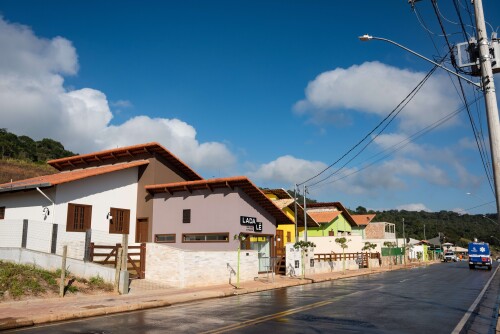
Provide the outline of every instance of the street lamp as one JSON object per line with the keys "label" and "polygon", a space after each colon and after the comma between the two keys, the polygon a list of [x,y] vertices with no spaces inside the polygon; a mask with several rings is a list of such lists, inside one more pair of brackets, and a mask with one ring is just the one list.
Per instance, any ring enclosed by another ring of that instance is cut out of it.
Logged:
{"label": "street lamp", "polygon": [[498,224],[498,222],[490,218],[485,215],[482,216],[482,217],[489,220],[494,223],[497,224]]}
{"label": "street lamp", "polygon": [[[405,50],[437,66],[475,86],[481,88],[484,95],[487,115],[493,173],[495,186],[495,194],[497,210],[497,215],[500,211],[500,131],[498,110],[491,61],[491,57],[489,53],[488,42],[484,20],[484,17],[481,0],[476,0],[474,4],[479,46],[479,56],[481,72],[481,78],[482,84],[478,84],[467,78],[416,52],[400,44],[386,38],[376,37],[366,34],[358,38],[362,41],[378,40],[387,42]],[[500,220],[500,214],[497,216]]]}
{"label": "street lamp", "polygon": [[423,59],[437,66],[454,75],[479,88],[481,88],[481,85],[451,70],[432,60],[406,47],[400,44],[389,39],[378,37],[372,36],[370,35],[366,34],[362,36],[357,37],[362,41],[379,40],[387,42],[397,46]]}

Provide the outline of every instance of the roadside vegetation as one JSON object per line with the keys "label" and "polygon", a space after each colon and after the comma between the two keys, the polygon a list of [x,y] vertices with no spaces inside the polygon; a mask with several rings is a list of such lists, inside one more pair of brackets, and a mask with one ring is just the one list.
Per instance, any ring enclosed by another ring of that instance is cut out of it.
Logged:
{"label": "roadside vegetation", "polygon": [[[60,270],[52,271],[45,270],[33,265],[22,265],[0,260],[0,302],[38,298],[57,297],[59,294]],[[65,289],[65,294],[94,294],[109,293],[113,291],[113,285],[105,282],[101,276],[94,277],[87,279],[72,276],[71,273],[67,272],[68,279],[66,280]]]}

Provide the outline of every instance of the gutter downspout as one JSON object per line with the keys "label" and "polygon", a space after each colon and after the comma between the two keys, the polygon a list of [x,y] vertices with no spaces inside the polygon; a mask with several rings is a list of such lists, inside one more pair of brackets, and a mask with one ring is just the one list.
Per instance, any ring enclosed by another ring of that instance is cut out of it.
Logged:
{"label": "gutter downspout", "polygon": [[52,224],[54,224],[55,218],[55,205],[54,201],[47,196],[39,187],[36,187],[36,190],[41,194],[48,200],[52,203]]}

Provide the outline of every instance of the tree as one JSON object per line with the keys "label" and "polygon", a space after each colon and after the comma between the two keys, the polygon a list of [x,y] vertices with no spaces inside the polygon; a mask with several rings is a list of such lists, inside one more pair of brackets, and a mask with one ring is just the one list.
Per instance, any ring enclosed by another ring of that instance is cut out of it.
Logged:
{"label": "tree", "polygon": [[342,249],[343,255],[343,274],[345,274],[345,249],[349,247],[348,246],[347,243],[352,240],[348,240],[344,237],[340,237],[342,238],[336,238],[335,241],[338,245],[339,244]]}
{"label": "tree", "polygon": [[392,249],[397,245],[395,244],[397,243],[393,242],[386,241],[385,243],[384,241],[384,246],[388,247],[389,248],[390,262],[390,267],[392,267],[393,258],[392,257]]}
{"label": "tree", "polygon": [[297,241],[294,245],[294,248],[298,250],[299,248],[301,251],[302,273],[302,277],[305,278],[305,255],[308,251],[310,249],[314,249],[316,246],[313,242],[300,240],[301,241]]}
{"label": "tree", "polygon": [[370,242],[365,242],[365,244],[362,249],[364,251],[368,251],[370,255],[368,259],[368,267],[370,267],[369,262],[370,264],[371,255],[371,251],[377,247],[377,245]]}
{"label": "tree", "polygon": [[359,214],[365,214],[367,213],[367,209],[366,208],[362,206],[358,206],[356,209],[356,213]]}

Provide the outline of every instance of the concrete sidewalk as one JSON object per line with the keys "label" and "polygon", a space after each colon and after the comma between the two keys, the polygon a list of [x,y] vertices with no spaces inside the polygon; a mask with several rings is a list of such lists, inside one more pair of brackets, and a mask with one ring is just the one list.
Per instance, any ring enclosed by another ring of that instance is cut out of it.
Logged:
{"label": "concrete sidewalk", "polygon": [[239,290],[229,284],[197,288],[178,289],[174,288],[161,288],[157,285],[137,284],[134,288],[134,281],[131,285],[129,294],[119,295],[113,293],[87,296],[67,296],[63,298],[53,298],[32,300],[0,303],[0,331],[5,330],[53,322],[97,316],[151,308],[169,306],[175,304],[236,295],[300,285],[309,284],[357,276],[378,273],[393,270],[431,264],[431,263],[409,265],[405,266],[393,266],[389,268],[363,269],[353,271],[337,272],[309,275],[304,279],[298,277],[270,276],[260,277],[253,281],[241,282]]}

